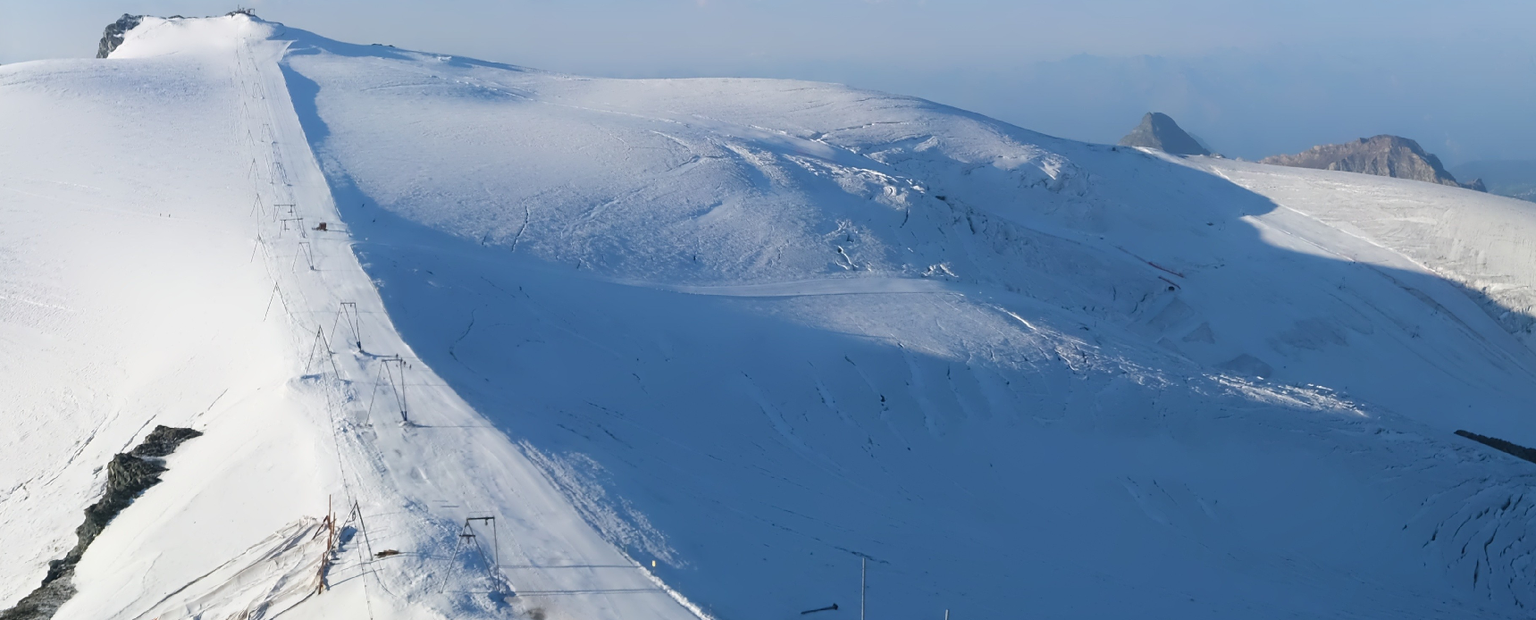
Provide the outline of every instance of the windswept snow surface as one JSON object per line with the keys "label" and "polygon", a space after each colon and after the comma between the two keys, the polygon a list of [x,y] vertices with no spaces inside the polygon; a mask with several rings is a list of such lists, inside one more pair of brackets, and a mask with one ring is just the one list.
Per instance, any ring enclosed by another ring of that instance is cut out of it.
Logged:
{"label": "windswept snow surface", "polygon": [[[0,562],[0,606],[6,607],[39,584],[48,564],[73,546],[84,507],[97,500],[112,454],[128,450],[157,424],[197,427],[208,434],[184,445],[169,460],[170,471],[98,538],[77,569],[81,603],[98,584],[122,606],[205,571],[202,560],[231,557],[301,515],[320,515],[336,475],[328,437],[311,417],[312,395],[286,385],[296,375],[293,335],[280,321],[261,321],[271,284],[263,263],[250,261],[256,221],[245,213],[252,201],[248,148],[234,140],[238,97],[230,82],[235,36],[229,24],[196,22],[179,38],[187,54],[119,62],[51,61],[0,66],[0,296],[0,407],[5,458],[0,459],[0,518],[6,559]],[[117,609],[95,607],[59,617],[113,618]]]}
{"label": "windswept snow surface", "polygon": [[[0,365],[8,376],[0,388],[7,458],[0,460],[0,515],[7,559],[0,563],[0,582],[6,607],[37,585],[51,560],[74,543],[73,530],[101,487],[106,462],[157,423],[194,426],[205,433],[167,458],[168,473],[109,525],[86,553],[74,578],[78,593],[58,611],[57,618],[467,618],[533,614],[532,599],[513,597],[504,573],[490,564],[540,567],[519,573],[515,588],[564,594],[546,607],[545,617],[693,619],[694,609],[600,535],[512,439],[486,424],[400,342],[367,275],[359,268],[276,64],[287,42],[272,39],[273,25],[240,16],[203,20],[146,20],[107,61],[42,62],[0,67],[0,137],[8,148],[0,152]],[[429,415],[421,425],[401,425],[400,392]],[[330,507],[336,515],[338,548],[328,555],[332,531],[320,521]],[[320,573],[326,565],[330,589],[317,595]],[[465,517],[496,517],[467,527]]]}
{"label": "windswept snow surface", "polygon": [[[860,557],[869,558],[868,616],[1101,618],[1530,617],[1532,585],[1530,465],[1450,436],[1456,427],[1535,444],[1536,355],[1520,339],[1531,310],[1519,302],[1536,223],[1500,199],[1470,192],[1245,165],[1062,141],[928,102],[823,84],[756,80],[592,80],[445,56],[345,44],[285,29],[287,88],[361,258],[406,343],[482,416],[522,446],[596,529],[716,618],[786,618],[837,602],[844,616],[858,607]],[[1481,230],[1502,230],[1501,245],[1479,254]],[[502,566],[513,586],[537,568]],[[435,410],[415,408],[423,424],[435,424]],[[1463,216],[1485,223],[1437,227]]]}
{"label": "windswept snow surface", "polygon": [[[840,618],[858,613],[861,556],[868,559],[869,617],[1216,618],[1531,617],[1533,466],[1450,435],[1456,427],[1534,445],[1529,249],[1536,222],[1509,200],[1440,186],[1148,153],[1058,140],[927,102],[822,84],[752,80],[595,81],[446,56],[340,43],[245,16],[199,20],[146,20],[109,59],[0,66],[0,164],[0,402],[7,459],[0,459],[0,605],[24,596],[65,548],[105,476],[102,466],[158,422],[204,431],[167,459],[167,474],[111,524],[85,555],[61,618],[789,618],[836,602]],[[328,503],[344,525],[325,594],[312,594],[326,548]]]}

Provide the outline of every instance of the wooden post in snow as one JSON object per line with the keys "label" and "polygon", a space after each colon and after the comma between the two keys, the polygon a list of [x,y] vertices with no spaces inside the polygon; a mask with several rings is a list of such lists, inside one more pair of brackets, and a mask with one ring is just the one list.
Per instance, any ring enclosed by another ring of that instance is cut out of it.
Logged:
{"label": "wooden post in snow", "polygon": [[319,567],[317,578],[316,594],[323,593],[327,588],[326,577],[330,564],[336,541],[336,535],[335,518],[329,495],[328,497],[328,508],[324,524],[327,529],[327,545]]}

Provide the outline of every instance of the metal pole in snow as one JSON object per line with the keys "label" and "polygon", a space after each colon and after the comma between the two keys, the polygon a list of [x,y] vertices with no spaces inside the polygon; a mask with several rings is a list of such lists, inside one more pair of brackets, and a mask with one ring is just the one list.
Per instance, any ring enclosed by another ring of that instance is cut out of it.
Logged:
{"label": "metal pole in snow", "polygon": [[866,597],[867,583],[867,558],[861,555],[861,581],[860,604],[860,620],[865,620]]}

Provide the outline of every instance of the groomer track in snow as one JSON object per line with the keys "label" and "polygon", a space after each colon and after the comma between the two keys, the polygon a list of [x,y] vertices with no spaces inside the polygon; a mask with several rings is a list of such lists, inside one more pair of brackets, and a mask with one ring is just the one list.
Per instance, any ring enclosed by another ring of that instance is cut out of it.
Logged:
{"label": "groomer track in snow", "polygon": [[34,586],[100,479],[92,467],[158,422],[205,432],[169,458],[170,471],[104,531],[81,561],[66,618],[282,615],[286,618],[784,618],[858,613],[861,560],[868,560],[868,617],[1222,618],[1529,617],[1534,606],[1531,465],[1451,434],[1458,429],[1536,445],[1528,277],[1536,220],[1502,199],[1457,189],[1157,154],[1060,140],[928,102],[823,84],[758,80],[598,80],[385,47],[346,44],[245,16],[143,21],[106,60],[0,66],[0,140],[35,148],[0,153],[1,364],[23,382],[0,387],[0,405],[24,413],[1,440],[28,457],[0,462],[0,537],[17,562],[0,562],[0,589],[13,600]]}

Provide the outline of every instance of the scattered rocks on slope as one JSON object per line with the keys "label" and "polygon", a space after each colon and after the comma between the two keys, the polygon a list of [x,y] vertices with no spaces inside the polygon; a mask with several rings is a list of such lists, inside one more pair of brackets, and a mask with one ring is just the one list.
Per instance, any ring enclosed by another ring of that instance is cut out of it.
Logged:
{"label": "scattered rocks on slope", "polygon": [[1139,125],[1118,142],[1121,146],[1144,147],[1158,149],[1171,154],[1180,155],[1210,155],[1211,153],[1194,138],[1177,125],[1173,119],[1165,114],[1151,111],[1145,115]]}
{"label": "scattered rocks on slope", "polygon": [[1459,183],[1442,165],[1437,157],[1424,151],[1416,141],[1398,136],[1379,135],[1341,144],[1321,145],[1295,155],[1278,155],[1265,158],[1259,163],[1295,167],[1342,171],[1416,180],[1482,191],[1486,191],[1480,179],[1469,183]]}
{"label": "scattered rocks on slope", "polygon": [[157,426],[132,452],[116,454],[107,466],[107,480],[101,499],[85,509],[85,521],[76,529],[77,543],[62,559],[49,561],[49,569],[41,586],[19,601],[15,607],[0,612],[0,620],[48,620],[76,591],[73,585],[74,570],[86,549],[113,519],[144,491],[160,482],[160,474],[166,470],[162,458],[170,454],[183,442],[203,434],[193,429],[162,426]]}
{"label": "scattered rocks on slope", "polygon": [[139,25],[142,21],[144,16],[138,15],[123,14],[118,20],[106,27],[98,47],[97,58],[105,58],[123,42],[126,32]]}

